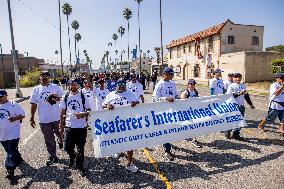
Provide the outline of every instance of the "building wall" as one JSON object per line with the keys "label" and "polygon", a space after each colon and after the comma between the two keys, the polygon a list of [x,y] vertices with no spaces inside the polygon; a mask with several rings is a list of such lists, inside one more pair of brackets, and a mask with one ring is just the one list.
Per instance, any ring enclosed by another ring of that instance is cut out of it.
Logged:
{"label": "building wall", "polygon": [[[244,51],[262,51],[263,49],[263,39],[264,27],[262,26],[254,26],[246,25],[232,24],[231,22],[227,22],[221,31],[221,54]],[[252,36],[257,36],[259,39],[259,44],[257,45],[252,45]],[[234,39],[235,43],[233,44],[228,44],[228,36],[230,35],[234,36]]]}

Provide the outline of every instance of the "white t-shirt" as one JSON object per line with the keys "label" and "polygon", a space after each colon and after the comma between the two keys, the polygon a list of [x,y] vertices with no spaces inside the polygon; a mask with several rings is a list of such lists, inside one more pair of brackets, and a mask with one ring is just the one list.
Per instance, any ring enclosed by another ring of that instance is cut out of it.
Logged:
{"label": "white t-shirt", "polygon": [[137,81],[134,83],[131,81],[130,80],[127,84],[127,90],[131,91],[136,95],[139,100],[139,102],[143,102],[142,101],[140,97],[142,95],[144,95],[143,86],[142,84]]}
{"label": "white t-shirt", "polygon": [[172,98],[176,98],[178,94],[177,93],[176,86],[175,84],[172,80],[168,81],[164,81],[162,78],[156,85],[153,93],[153,97],[154,101],[158,101],[165,100],[167,97]]}
{"label": "white t-shirt", "polygon": [[9,140],[21,138],[20,137],[21,124],[19,120],[17,121],[11,122],[7,119],[10,117],[13,117],[21,115],[25,116],[25,113],[21,106],[17,103],[10,101],[8,101],[8,102],[4,104],[0,104],[0,141],[4,141]]}
{"label": "white t-shirt", "polygon": [[107,89],[102,90],[98,88],[95,88],[93,91],[96,101],[96,109],[98,110],[103,109],[103,105],[102,105],[106,98],[106,96],[111,92]]}
{"label": "white t-shirt", "polygon": [[[230,85],[229,86],[227,90],[227,94],[237,94],[241,92],[246,90],[246,88],[244,84],[245,83],[236,84],[238,83],[233,83]],[[244,105],[244,95],[245,94],[241,95],[235,98],[235,99],[237,103],[237,104],[242,105]]]}
{"label": "white t-shirt", "polygon": [[277,89],[281,88],[281,85],[279,83],[275,82],[276,83],[271,84],[270,89],[270,102],[269,104],[271,109],[282,110],[284,109],[284,107],[279,104],[280,103],[272,102],[275,101],[280,102],[284,102],[284,90],[282,90],[282,92],[277,96],[274,94]]}
{"label": "white t-shirt", "polygon": [[83,93],[89,101],[91,108],[92,111],[94,111],[96,107],[95,106],[95,102],[94,91],[93,93],[94,89],[93,90],[84,88],[82,90]]}
{"label": "white t-shirt", "polygon": [[188,89],[184,91],[183,91],[182,95],[184,95],[186,97],[190,98],[194,97],[198,97],[198,92],[196,90],[192,90]]}
{"label": "white t-shirt", "polygon": [[213,88],[214,89],[213,94],[214,95],[223,94],[224,84],[222,79],[220,77],[219,79],[213,78],[212,80],[211,78],[209,85],[209,89]]}
{"label": "white t-shirt", "polygon": [[[67,100],[66,104],[65,103],[64,101],[66,93],[62,98],[62,99],[60,103],[60,108],[62,109],[66,109],[66,105],[67,104],[66,117],[66,121],[65,119],[66,125],[66,127],[75,128],[83,128],[87,126],[86,118],[83,118],[77,119],[75,114],[78,112],[84,112],[84,108],[83,108],[81,92],[80,92],[75,95],[74,95],[70,92],[68,97]],[[91,108],[90,105],[89,100],[87,100],[87,98],[84,94],[85,98],[85,109],[87,109]]]}
{"label": "white t-shirt", "polygon": [[115,91],[111,91],[106,97],[105,102],[104,100],[103,105],[105,105],[110,104],[115,106],[113,107],[118,107],[128,105],[129,103],[129,105],[133,102],[137,102],[139,101],[137,97],[134,93],[130,91],[126,91],[122,93],[119,93]]}
{"label": "white t-shirt", "polygon": [[228,80],[224,82],[224,89],[226,89],[227,90],[229,85],[230,85],[234,82],[232,82]]}
{"label": "white t-shirt", "polygon": [[49,84],[48,86],[44,86],[40,85],[34,87],[32,92],[30,102],[38,105],[38,109],[39,123],[48,123],[61,120],[60,119],[60,113],[59,102],[53,105],[46,101],[47,97],[52,94],[55,94],[61,98],[64,93],[60,87],[58,85],[54,84]]}

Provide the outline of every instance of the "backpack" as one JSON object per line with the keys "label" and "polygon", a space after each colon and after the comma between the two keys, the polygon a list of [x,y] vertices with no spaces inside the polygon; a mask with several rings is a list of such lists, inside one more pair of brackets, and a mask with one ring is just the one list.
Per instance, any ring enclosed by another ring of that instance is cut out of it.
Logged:
{"label": "backpack", "polygon": [[[187,89],[186,88],[187,94],[186,98],[190,98],[190,91]],[[196,94],[196,97],[198,97],[198,92],[195,88],[194,90]]]}

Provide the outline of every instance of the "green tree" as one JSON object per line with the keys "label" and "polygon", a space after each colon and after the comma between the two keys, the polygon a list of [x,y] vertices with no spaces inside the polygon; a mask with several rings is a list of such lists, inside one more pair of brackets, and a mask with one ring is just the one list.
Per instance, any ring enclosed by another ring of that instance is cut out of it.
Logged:
{"label": "green tree", "polygon": [[115,32],[112,36],[112,38],[115,42],[116,45],[116,39],[117,41],[118,37],[116,33]]}
{"label": "green tree", "polygon": [[284,73],[284,59],[275,59],[277,60],[273,60],[272,63],[272,72],[273,74],[278,73]]}
{"label": "green tree", "polygon": [[[66,15],[67,20],[68,32],[68,36],[69,42],[68,40],[69,44],[68,42],[69,46],[69,62],[71,66],[71,71],[72,69],[72,65],[71,52],[70,36],[69,20],[69,16],[71,15],[72,11],[72,6],[68,3],[64,3],[62,7],[62,11],[64,15]],[[72,71],[71,72],[71,78],[72,76]]]}
{"label": "green tree", "polygon": [[[129,8],[125,8],[123,12],[123,16],[127,21],[128,36],[128,63],[129,61],[129,55],[130,51],[129,46],[129,33],[130,29],[129,24],[129,20],[130,20],[132,16],[132,12]],[[130,62],[129,64],[129,72],[130,70]]]}
{"label": "green tree", "polygon": [[279,45],[277,46],[268,47],[267,46],[266,51],[275,51],[284,53],[284,45]]}
{"label": "green tree", "polygon": [[[81,34],[80,33],[76,33],[75,36],[75,55],[76,53],[76,44],[78,44],[81,39]],[[78,53],[77,57],[79,58],[79,46],[78,49]],[[77,61],[75,66],[76,70],[77,72]]]}
{"label": "green tree", "polygon": [[119,32],[121,39],[122,37],[125,33],[125,28],[122,26],[121,25],[118,29],[118,34]]}

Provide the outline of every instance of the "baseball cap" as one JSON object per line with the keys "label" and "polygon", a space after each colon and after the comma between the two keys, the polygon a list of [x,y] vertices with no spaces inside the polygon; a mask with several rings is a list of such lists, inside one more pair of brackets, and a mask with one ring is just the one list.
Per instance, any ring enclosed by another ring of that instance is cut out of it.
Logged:
{"label": "baseball cap", "polygon": [[188,82],[188,84],[196,84],[196,81],[193,79],[189,79]]}
{"label": "baseball cap", "polygon": [[0,89],[0,97],[8,96],[7,95],[7,93],[5,89]]}
{"label": "baseball cap", "polygon": [[126,85],[126,81],[121,79],[117,81],[117,86],[124,85]]}
{"label": "baseball cap", "polygon": [[276,73],[278,74],[274,74],[274,78],[284,78],[284,73]]}
{"label": "baseball cap", "polygon": [[44,70],[40,72],[41,77],[42,75],[46,75],[50,76],[50,74],[48,70]]}
{"label": "baseball cap", "polygon": [[172,68],[166,67],[165,69],[164,67],[163,73],[172,74],[174,74],[174,72]]}
{"label": "baseball cap", "polygon": [[218,67],[215,71],[214,69],[214,73],[220,73],[224,72],[220,69]]}
{"label": "baseball cap", "polygon": [[69,84],[75,83],[79,84],[79,80],[75,78],[74,79],[70,79],[68,83]]}

